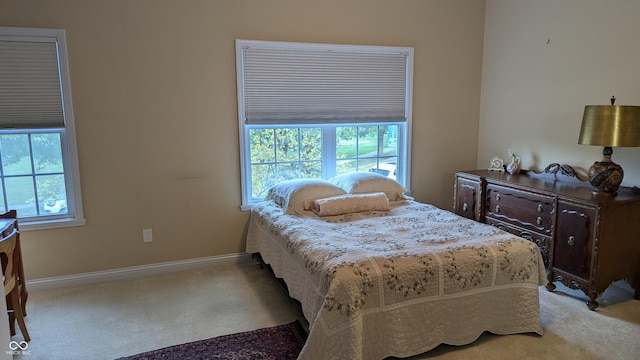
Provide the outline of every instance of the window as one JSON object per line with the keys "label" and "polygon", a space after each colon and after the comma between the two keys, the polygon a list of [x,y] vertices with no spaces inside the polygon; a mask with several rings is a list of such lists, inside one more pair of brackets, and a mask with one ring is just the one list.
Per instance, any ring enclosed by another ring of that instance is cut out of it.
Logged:
{"label": "window", "polygon": [[251,204],[262,200],[271,186],[283,180],[298,178],[327,178],[351,171],[373,171],[392,178],[409,188],[409,160],[411,112],[413,48],[372,46],[294,43],[236,40],[236,56],[243,209],[248,209]]}
{"label": "window", "polygon": [[80,225],[84,224],[82,209],[70,84],[66,52],[65,30],[0,27],[0,212],[16,209],[23,229],[39,229]]}

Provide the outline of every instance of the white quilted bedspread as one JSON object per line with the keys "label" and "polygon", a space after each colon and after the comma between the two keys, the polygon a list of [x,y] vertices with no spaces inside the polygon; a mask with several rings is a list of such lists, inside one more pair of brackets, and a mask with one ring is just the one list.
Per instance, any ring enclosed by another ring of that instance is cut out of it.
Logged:
{"label": "white quilted bedspread", "polygon": [[259,252],[266,263],[270,264],[277,276],[285,280],[291,296],[301,302],[304,314],[309,322],[310,333],[299,359],[382,359],[389,356],[406,357],[427,351],[442,343],[457,345],[472,343],[486,330],[499,335],[530,332],[542,334],[539,318],[538,286],[545,284],[545,270],[539,250],[535,244],[490,226],[469,220],[427,204],[408,201],[392,205],[389,212],[371,212],[319,218],[311,213],[309,217],[286,215],[274,202],[264,202],[254,207],[249,225],[246,252]]}

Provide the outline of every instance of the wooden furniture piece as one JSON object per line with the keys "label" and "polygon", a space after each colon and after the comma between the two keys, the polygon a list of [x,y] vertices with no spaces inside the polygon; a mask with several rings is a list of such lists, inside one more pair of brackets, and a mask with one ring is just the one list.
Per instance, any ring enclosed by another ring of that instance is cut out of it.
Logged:
{"label": "wooden furniture piece", "polygon": [[[17,231],[16,240],[16,247],[14,253],[14,262],[17,272],[18,302],[15,302],[16,306],[20,306],[23,316],[27,316],[26,308],[26,304],[28,296],[28,292],[26,286],[26,280],[24,275],[24,271],[21,252],[20,235],[18,225],[17,214],[16,210],[11,210],[3,214],[0,214],[0,237],[6,237],[15,230]],[[11,335],[15,335],[15,322],[14,305],[10,299],[7,299],[7,308],[9,311],[9,318]],[[4,262],[2,267],[6,266]]]}
{"label": "wooden furniture piece", "polygon": [[591,185],[577,178],[574,170],[568,165],[551,164],[541,173],[530,171],[513,174],[484,170],[458,172],[455,176],[454,201],[454,212],[470,219],[490,224],[534,242],[539,246],[548,272],[547,290],[554,291],[554,281],[560,281],[569,288],[582,290],[590,299],[587,303],[588,308],[593,310],[600,305],[595,301],[613,281],[626,280],[635,290],[634,298],[640,300],[640,192],[638,188],[621,187],[616,196],[597,195],[593,193]]}
{"label": "wooden furniture piece", "polygon": [[[14,317],[17,321],[24,338],[27,342],[31,340],[27,330],[22,309],[20,305],[19,292],[18,265],[15,261],[16,257],[14,255],[17,249],[18,231],[15,227],[9,234],[0,238],[0,255],[2,258],[4,294],[7,301],[7,309],[11,307]],[[15,328],[12,334],[15,334]]]}

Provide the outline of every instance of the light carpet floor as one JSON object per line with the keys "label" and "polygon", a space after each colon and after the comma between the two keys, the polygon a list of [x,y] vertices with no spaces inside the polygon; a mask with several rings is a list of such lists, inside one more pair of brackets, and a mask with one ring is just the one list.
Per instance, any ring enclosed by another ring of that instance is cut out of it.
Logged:
{"label": "light carpet floor", "polygon": [[[253,263],[237,265],[228,265],[179,273],[70,288],[31,292],[28,303],[26,323],[32,339],[26,354],[15,356],[15,359],[34,360],[113,359],[178,344],[244,331],[283,324],[298,319],[306,324],[302,314],[266,270]],[[554,294],[540,286],[541,322],[545,332],[543,336],[524,334],[501,336],[485,333],[473,344],[462,346],[442,345],[413,359],[630,359],[640,359],[640,301],[633,299],[631,288],[623,282],[609,288],[599,300],[601,306],[595,311],[588,310],[585,304],[587,299],[584,294],[559,285]],[[19,331],[13,340],[22,341]]]}

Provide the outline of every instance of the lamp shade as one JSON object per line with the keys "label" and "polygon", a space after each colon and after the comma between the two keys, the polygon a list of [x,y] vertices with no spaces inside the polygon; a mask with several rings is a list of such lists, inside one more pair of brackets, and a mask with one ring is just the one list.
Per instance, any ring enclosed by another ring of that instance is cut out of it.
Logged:
{"label": "lamp shade", "polygon": [[584,145],[592,145],[610,147],[640,147],[640,106],[593,105],[585,106],[581,128],[578,143]]}

